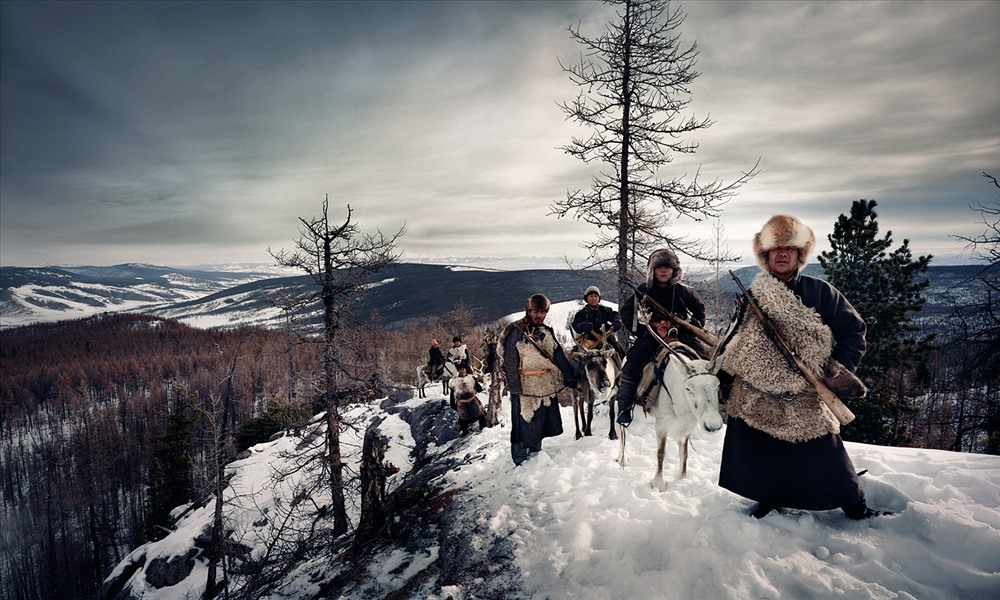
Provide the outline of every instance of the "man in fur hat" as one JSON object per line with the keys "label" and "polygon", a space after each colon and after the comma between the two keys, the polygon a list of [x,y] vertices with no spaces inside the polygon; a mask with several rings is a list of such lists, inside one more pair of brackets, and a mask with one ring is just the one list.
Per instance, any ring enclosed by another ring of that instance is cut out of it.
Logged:
{"label": "man in fur hat", "polygon": [[462,365],[466,366],[467,370],[471,373],[473,372],[471,361],[471,354],[469,353],[467,345],[463,342],[461,337],[456,335],[452,341],[452,347],[448,352],[447,360],[457,367]]}
{"label": "man in fur hat", "polygon": [[[720,473],[720,486],[759,503],[750,512],[757,519],[780,507],[810,510],[842,509],[852,520],[882,514],[868,508],[858,476],[839,434],[839,422],[819,398],[814,388],[798,373],[792,369],[742,296],[722,348],[722,379],[732,378],[731,392],[726,405],[728,416]],[[812,230],[793,216],[776,215],[754,236],[753,249],[761,270],[749,289],[767,315],[774,321],[805,366],[842,398],[858,398],[867,392],[853,374],[866,349],[866,324],[843,294],[826,281],[801,274],[816,243]]]}
{"label": "man in fur hat", "polygon": [[648,261],[646,282],[638,286],[636,293],[627,300],[621,311],[622,321],[638,337],[627,353],[623,367],[617,400],[619,409],[617,423],[627,427],[631,422],[637,387],[646,364],[658,351],[661,345],[641,320],[636,299],[639,298],[639,308],[648,315],[648,323],[655,331],[657,336],[665,340],[672,338],[678,339],[697,350],[700,346],[696,339],[672,321],[648,300],[647,296],[679,318],[699,327],[704,326],[706,314],[705,304],[692,289],[681,283],[682,269],[676,254],[668,249],[658,249],[651,254]]}
{"label": "man in fur hat", "polygon": [[515,465],[520,465],[532,453],[541,451],[542,438],[560,435],[563,431],[559,404],[556,396],[562,388],[575,385],[575,378],[570,364],[552,329],[544,323],[550,306],[549,300],[543,294],[534,294],[526,300],[525,316],[505,327],[498,341],[498,347],[502,349],[502,371],[511,397],[511,453]]}

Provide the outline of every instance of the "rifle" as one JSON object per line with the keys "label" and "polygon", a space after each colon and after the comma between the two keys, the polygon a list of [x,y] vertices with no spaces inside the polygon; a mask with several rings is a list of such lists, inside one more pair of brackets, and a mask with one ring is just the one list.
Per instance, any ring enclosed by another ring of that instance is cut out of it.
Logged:
{"label": "rifle", "polygon": [[[652,296],[647,293],[643,292],[636,286],[630,282],[627,282],[634,291],[637,296],[641,295],[653,305],[657,309],[669,318],[673,322],[690,332],[696,337],[707,344],[711,347],[715,346],[718,340],[714,335],[703,329],[680,318],[657,302]],[[638,300],[642,301],[643,297]]]}
{"label": "rifle", "polygon": [[729,270],[730,275],[739,287],[741,294],[747,301],[750,307],[762,322],[765,332],[786,360],[791,368],[800,375],[814,388],[820,400],[824,402],[841,424],[846,425],[855,419],[853,412],[818,378],[812,373],[797,355],[777,325],[770,318],[760,305],[757,300],[745,287],[733,271]]}

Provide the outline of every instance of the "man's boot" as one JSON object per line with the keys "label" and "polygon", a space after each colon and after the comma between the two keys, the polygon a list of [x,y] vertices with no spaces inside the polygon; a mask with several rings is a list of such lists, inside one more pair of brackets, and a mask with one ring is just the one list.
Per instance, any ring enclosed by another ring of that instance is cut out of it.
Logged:
{"label": "man's boot", "polygon": [[628,377],[623,376],[621,380],[617,396],[618,410],[617,423],[626,427],[632,422],[632,414],[638,382]]}

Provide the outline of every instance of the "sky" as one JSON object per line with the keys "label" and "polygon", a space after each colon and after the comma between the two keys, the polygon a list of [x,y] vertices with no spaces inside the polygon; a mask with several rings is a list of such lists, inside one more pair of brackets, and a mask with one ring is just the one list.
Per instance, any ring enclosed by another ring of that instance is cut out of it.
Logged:
{"label": "sky", "polygon": [[[655,471],[656,443],[653,419],[637,414],[627,434],[628,467],[616,464],[619,444],[607,439],[607,404],[597,406],[594,436],[574,440],[572,407],[562,407],[563,435],[543,440],[542,450],[516,468],[509,455],[509,400],[504,397],[498,426],[428,448],[427,462],[451,457],[460,463],[438,479],[455,513],[441,519],[440,539],[461,540],[477,570],[460,571],[457,549],[391,542],[364,559],[368,569],[360,583],[345,577],[335,595],[343,600],[389,597],[435,600],[502,597],[489,589],[514,581],[520,595],[502,594],[512,600],[700,599],[991,600],[1000,596],[1000,456],[844,443],[857,469],[868,469],[861,479],[869,505],[893,515],[852,522],[840,511],[779,510],[758,520],[748,515],[753,503],[717,486],[724,431],[693,433],[687,478],[679,479],[677,447],[668,439],[664,492],[655,491],[649,484]],[[300,482],[290,478],[277,485],[271,477],[301,451],[300,438],[289,436],[254,447],[248,457],[233,463],[226,507],[226,527],[257,556],[264,553],[275,522]],[[362,426],[379,417],[379,431],[390,440],[385,459],[401,470],[387,479],[389,492],[400,486],[412,466],[410,424],[372,404],[346,406],[341,421]],[[129,562],[183,555],[212,523],[213,501],[182,518],[173,534],[134,550],[112,573],[123,574]],[[325,555],[297,564],[272,598],[286,600],[314,598],[345,563]],[[156,600],[179,600],[200,595],[205,586],[206,564],[199,560],[189,576],[171,587],[152,588],[141,568],[128,579],[133,596]],[[363,426],[346,428],[340,439],[348,467],[356,473]],[[576,302],[554,304],[547,321],[567,338],[569,331],[559,327],[577,307]],[[439,387],[429,385],[427,398],[405,400],[404,408],[446,400]],[[517,570],[495,567],[501,551]],[[457,571],[461,582],[441,581],[441,572]],[[351,523],[358,522],[354,496],[348,500]],[[327,499],[312,497],[319,506]]]}
{"label": "sky", "polygon": [[[571,24],[596,38],[613,12],[593,1],[517,2],[5,2],[0,13],[0,266],[148,264],[187,266],[273,262],[268,250],[292,249],[301,218],[316,217],[328,195],[332,221],[344,220],[348,204],[361,230],[391,234],[406,227],[398,246],[404,261],[558,267],[586,256],[579,244],[595,239],[598,230],[572,218],[556,219],[549,207],[575,189],[588,188],[594,169],[562,151],[572,138],[590,133],[567,120],[559,105],[579,92],[560,66],[578,60],[582,49],[566,32]],[[975,237],[986,230],[976,204],[995,204],[998,194],[982,173],[1000,174],[1000,2],[674,2],[687,16],[679,31],[682,44],[696,43],[700,53],[686,116],[712,119],[713,125],[684,139],[699,146],[696,154],[677,156],[661,175],[729,183],[759,162],[760,174],[727,203],[718,223],[673,219],[670,235],[708,241],[720,226],[723,245],[749,262],[750,238],[773,213],[794,213],[815,230],[822,251],[834,223],[857,199],[876,199],[880,225],[898,245],[908,238],[915,255],[933,254],[942,265],[961,254],[966,244],[954,236]]]}

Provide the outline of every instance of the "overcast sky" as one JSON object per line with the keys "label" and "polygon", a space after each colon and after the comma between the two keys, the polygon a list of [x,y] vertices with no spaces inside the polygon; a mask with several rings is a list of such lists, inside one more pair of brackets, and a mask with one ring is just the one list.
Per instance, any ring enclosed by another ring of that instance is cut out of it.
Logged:
{"label": "overcast sky", "polygon": [[[598,36],[611,13],[597,2],[93,2],[4,2],[0,35],[0,265],[15,266],[146,263],[176,266],[272,261],[266,249],[291,249],[300,218],[316,216],[327,193],[335,221],[343,218],[348,203],[363,231],[407,229],[399,245],[407,261],[476,261],[468,257],[502,257],[560,267],[562,256],[583,257],[579,242],[595,237],[595,228],[549,215],[551,203],[590,183],[588,167],[558,149],[581,132],[556,106],[578,92],[558,64],[579,57],[565,27],[580,22],[583,33]],[[714,119],[714,125],[684,140],[700,144],[697,154],[680,157],[663,173],[732,181],[759,160],[761,173],[726,205],[722,220],[728,247],[747,258],[751,235],[775,212],[791,212],[814,228],[823,248],[835,220],[860,198],[877,200],[880,225],[899,243],[907,237],[915,254],[935,254],[938,265],[963,251],[955,235],[976,236],[986,229],[972,205],[997,202],[997,192],[981,174],[1000,176],[1000,2],[675,2],[687,15],[680,38],[700,49],[689,115]],[[675,232],[707,238],[712,228],[678,219]]]}

